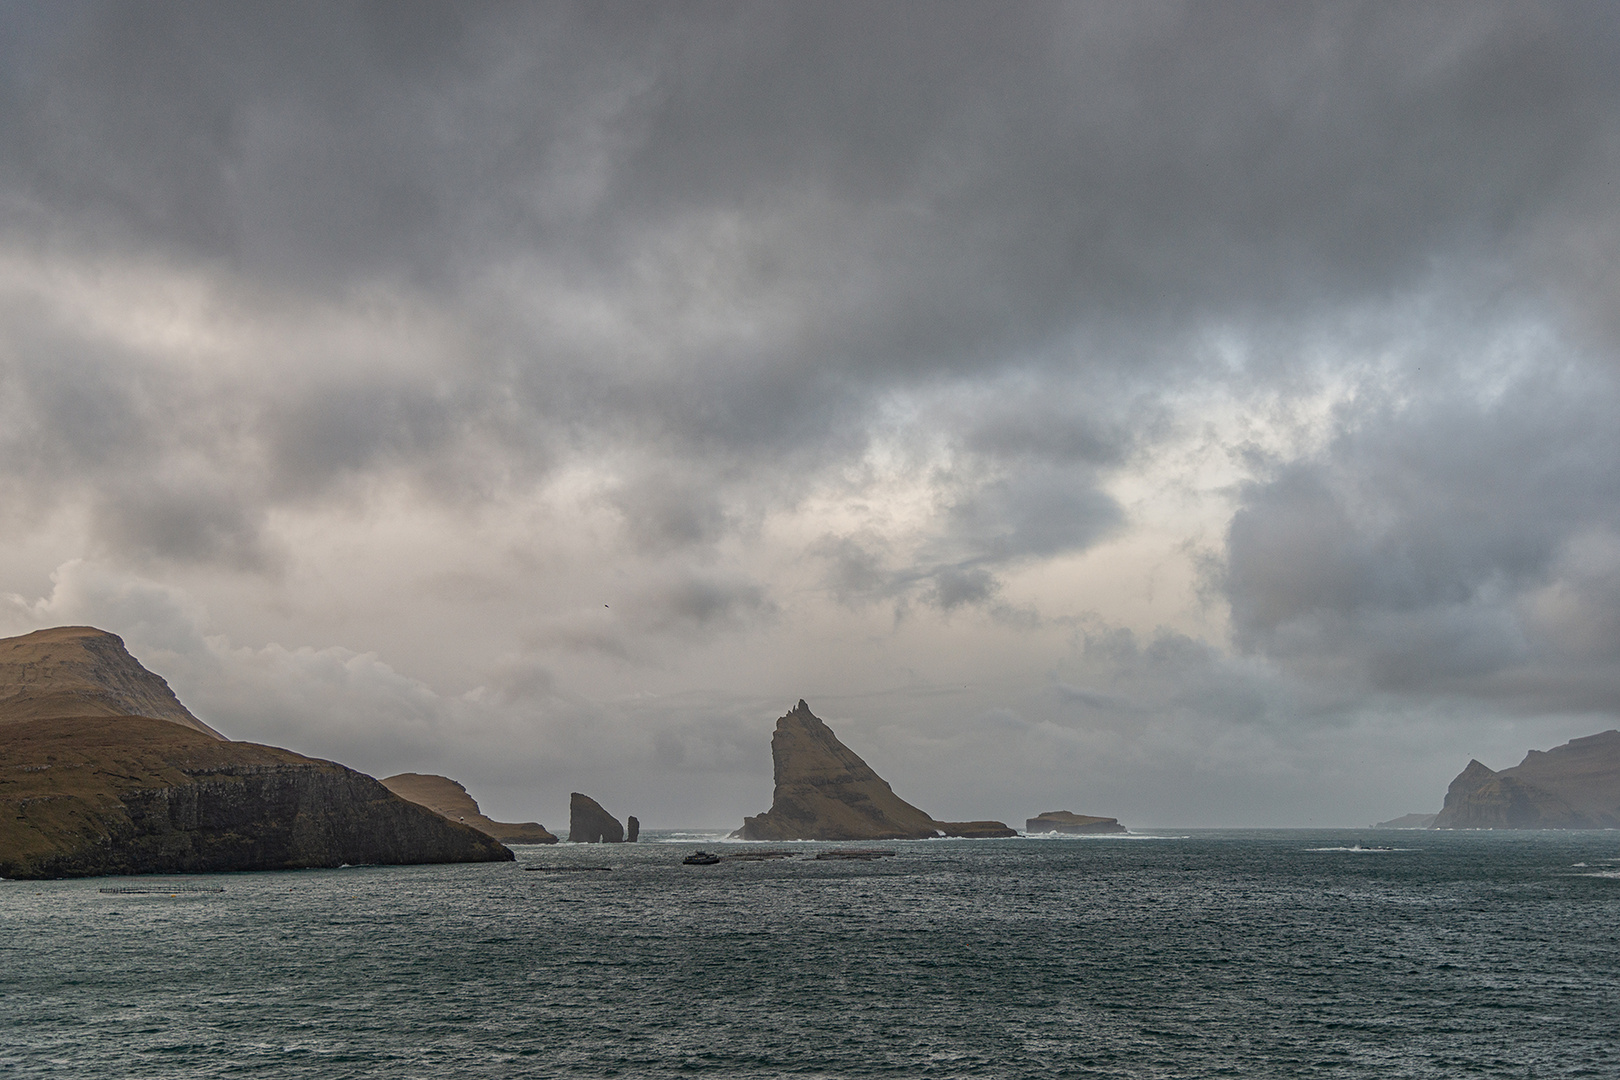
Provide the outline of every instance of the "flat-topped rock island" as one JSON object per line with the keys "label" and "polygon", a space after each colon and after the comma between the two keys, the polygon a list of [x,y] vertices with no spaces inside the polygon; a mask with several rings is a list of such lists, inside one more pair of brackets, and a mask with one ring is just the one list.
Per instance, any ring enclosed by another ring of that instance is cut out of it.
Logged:
{"label": "flat-topped rock island", "polygon": [[1088,834],[1120,834],[1128,832],[1115,818],[1076,814],[1069,811],[1048,811],[1026,821],[1025,833],[1057,833],[1083,835]]}

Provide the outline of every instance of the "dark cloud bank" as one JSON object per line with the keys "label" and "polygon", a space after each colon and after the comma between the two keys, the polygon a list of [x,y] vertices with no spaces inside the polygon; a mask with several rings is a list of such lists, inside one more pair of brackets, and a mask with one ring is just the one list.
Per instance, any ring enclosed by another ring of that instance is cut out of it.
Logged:
{"label": "dark cloud bank", "polygon": [[[367,747],[400,742],[401,769],[451,740],[460,767],[514,793],[526,781],[477,740],[543,739],[529,773],[641,786],[672,776],[663,811],[724,823],[762,765],[738,751],[814,681],[911,789],[953,782],[965,816],[1032,812],[1082,796],[1158,821],[1293,821],[1316,799],[1351,820],[1428,798],[1467,757],[1613,726],[1620,704],[1617,344],[1620,18],[1600,4],[285,4],[138,4],[0,5],[0,530],[15,553],[13,621],[120,611],[133,641],[175,604],[207,603],[163,649],[246,736],[324,738],[294,715],[367,715],[329,745],[365,767]],[[313,584],[367,541],[382,504],[468,530],[444,598],[405,618],[385,585],[330,600]],[[1181,522],[1190,592],[1180,621],[1064,593],[1061,568],[1122,555],[1160,520]],[[751,637],[800,651],[797,663],[742,690],[719,649]],[[488,663],[463,678],[429,656],[473,591],[493,614],[461,639]],[[958,656],[987,655],[1020,637],[1058,643],[946,700]],[[837,637],[878,634],[892,673],[839,674]],[[1418,763],[1369,795],[1355,775],[1381,746]],[[709,802],[675,793],[693,763],[727,778]],[[249,686],[310,680],[275,708]],[[641,672],[659,672],[661,692],[636,699]]]}

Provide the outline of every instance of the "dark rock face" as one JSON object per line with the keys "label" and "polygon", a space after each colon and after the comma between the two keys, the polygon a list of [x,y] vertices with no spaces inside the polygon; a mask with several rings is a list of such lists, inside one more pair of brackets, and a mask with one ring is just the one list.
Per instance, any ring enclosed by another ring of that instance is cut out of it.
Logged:
{"label": "dark rock face", "polygon": [[195,717],[180,703],[164,679],[146,669],[128,653],[121,638],[94,627],[56,627],[0,641],[0,723],[39,719],[92,716],[141,716],[168,721],[205,733],[217,739],[225,738]]}
{"label": "dark rock face", "polygon": [[1128,832],[1115,818],[1081,815],[1066,811],[1048,811],[1026,821],[1025,833],[1057,832],[1067,834],[1122,834]]}
{"label": "dark rock face", "polygon": [[532,844],[555,844],[559,839],[537,822],[511,823],[494,821],[481,812],[478,804],[461,784],[449,778],[431,774],[405,773],[383,778],[381,783],[395,794],[411,802],[424,806],[450,820],[468,825],[503,843]]}
{"label": "dark rock face", "polygon": [[1531,751],[1520,765],[1497,772],[1474,759],[1449,786],[1442,809],[1433,822],[1433,828],[1515,829],[1620,828],[1620,731],[1612,730],[1572,741],[1547,752]]}
{"label": "dark rock face", "polygon": [[986,820],[967,822],[936,822],[936,827],[948,837],[961,838],[1010,838],[1019,835],[1016,830],[999,821]]}
{"label": "dark rock face", "polygon": [[625,840],[628,843],[636,843],[639,837],[640,825],[638,818],[630,815],[627,819],[627,834]]}
{"label": "dark rock face", "polygon": [[257,870],[358,864],[510,860],[512,853],[490,838],[394,796],[375,780],[339,765],[271,747],[228,741],[188,712],[162,678],[139,665],[117,636],[91,627],[61,627],[0,641],[0,876],[39,878],[105,874]]}
{"label": "dark rock face", "polygon": [[493,839],[393,795],[375,779],[335,764],[272,747],[225,741],[169,721],[138,717],[82,717],[25,721],[5,726],[0,741],[0,877],[47,878],[112,874],[284,869],[348,865],[512,860],[512,853]]}
{"label": "dark rock face", "polygon": [[[771,810],[747,819],[734,836],[751,840],[867,840],[922,839],[938,836],[945,830],[926,813],[897,797],[888,784],[841,742],[801,699],[796,708],[779,719],[772,740],[775,787]],[[991,827],[1001,823],[962,823]]]}
{"label": "dark rock face", "polygon": [[570,801],[570,824],[569,841],[575,843],[618,843],[624,841],[625,835],[623,825],[594,800],[578,792],[573,792]]}

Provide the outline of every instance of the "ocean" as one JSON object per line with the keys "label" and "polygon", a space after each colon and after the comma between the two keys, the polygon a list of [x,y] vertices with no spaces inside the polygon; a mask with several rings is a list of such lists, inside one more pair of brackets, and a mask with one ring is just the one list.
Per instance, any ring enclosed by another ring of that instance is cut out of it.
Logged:
{"label": "ocean", "polygon": [[[851,844],[724,845],[712,834],[649,833],[639,845],[519,847],[519,863],[0,883],[0,1077],[152,1078],[949,1077],[1620,1077],[1620,833],[1462,833],[1272,830],[1178,832],[1155,836],[881,843],[896,855],[871,861],[819,861],[802,856]],[[796,859],[685,867],[680,858],[694,849],[798,851]],[[524,865],[609,867],[608,871],[525,872]]]}

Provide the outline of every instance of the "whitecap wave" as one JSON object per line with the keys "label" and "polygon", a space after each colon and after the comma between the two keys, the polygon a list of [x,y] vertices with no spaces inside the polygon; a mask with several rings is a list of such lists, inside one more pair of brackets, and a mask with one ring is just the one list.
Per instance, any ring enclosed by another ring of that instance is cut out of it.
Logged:
{"label": "whitecap wave", "polygon": [[1403,848],[1380,846],[1371,846],[1351,845],[1349,846],[1333,846],[1302,849],[1309,852],[1331,852],[1366,853],[1376,854],[1400,852],[1410,852],[1422,849]]}

